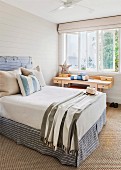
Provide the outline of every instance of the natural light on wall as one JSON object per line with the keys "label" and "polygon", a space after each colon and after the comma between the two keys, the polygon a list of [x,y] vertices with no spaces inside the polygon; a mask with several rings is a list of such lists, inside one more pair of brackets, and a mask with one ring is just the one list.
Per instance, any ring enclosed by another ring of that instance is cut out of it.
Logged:
{"label": "natural light on wall", "polygon": [[67,61],[67,63],[72,65],[71,68],[71,70],[78,70],[97,71],[114,72],[118,72],[119,70],[119,54],[120,48],[119,50],[120,36],[120,29],[102,29],[104,30],[78,32],[68,33],[64,33],[64,50],[65,52],[64,57]]}

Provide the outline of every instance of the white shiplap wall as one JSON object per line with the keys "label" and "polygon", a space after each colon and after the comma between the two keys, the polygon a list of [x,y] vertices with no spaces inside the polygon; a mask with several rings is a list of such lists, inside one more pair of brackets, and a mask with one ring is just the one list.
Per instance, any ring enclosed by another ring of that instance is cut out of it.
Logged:
{"label": "white shiplap wall", "polygon": [[38,63],[41,67],[47,84],[51,82],[53,76],[55,76],[58,70],[58,42],[57,25],[53,23],[47,21],[31,14],[9,5],[2,2],[0,2],[0,55],[9,56],[13,55],[16,56],[32,56],[33,58],[34,66],[38,65]]}

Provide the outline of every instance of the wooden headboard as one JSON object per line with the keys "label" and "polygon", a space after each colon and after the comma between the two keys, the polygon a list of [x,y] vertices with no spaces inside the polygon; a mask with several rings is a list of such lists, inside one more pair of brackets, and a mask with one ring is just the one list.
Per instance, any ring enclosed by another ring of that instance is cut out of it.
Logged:
{"label": "wooden headboard", "polygon": [[9,71],[17,69],[20,67],[28,68],[32,68],[32,57],[27,56],[23,57],[25,56],[0,56],[0,70],[5,71]]}

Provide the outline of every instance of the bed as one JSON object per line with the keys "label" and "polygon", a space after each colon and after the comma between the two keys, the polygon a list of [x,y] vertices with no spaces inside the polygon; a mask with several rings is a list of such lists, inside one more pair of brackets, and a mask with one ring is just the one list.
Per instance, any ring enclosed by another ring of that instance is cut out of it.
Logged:
{"label": "bed", "polygon": [[[43,154],[47,154],[56,158],[63,164],[78,167],[82,162],[84,160],[99,146],[99,142],[98,135],[102,129],[104,124],[106,123],[106,95],[103,93],[99,93],[93,103],[83,110],[76,123],[78,135],[78,150],[76,154],[72,152],[67,152],[64,148],[59,146],[55,149],[48,144],[44,142],[41,137],[42,126],[43,120],[44,115],[48,107],[54,102],[58,103],[65,100],[65,99],[70,98],[79,94],[79,93],[83,93],[83,90],[65,88],[52,86],[44,86],[41,91],[36,92],[31,95],[24,97],[20,94],[5,96],[0,98],[0,134],[4,135],[9,138],[13,140],[18,143],[38,151]],[[31,57],[6,57],[7,62],[1,57],[2,59],[0,61],[2,63],[0,66],[0,70],[12,70],[21,66],[30,68],[32,65],[32,61]],[[72,137],[72,144],[74,142]],[[62,139],[65,140],[67,139]]]}

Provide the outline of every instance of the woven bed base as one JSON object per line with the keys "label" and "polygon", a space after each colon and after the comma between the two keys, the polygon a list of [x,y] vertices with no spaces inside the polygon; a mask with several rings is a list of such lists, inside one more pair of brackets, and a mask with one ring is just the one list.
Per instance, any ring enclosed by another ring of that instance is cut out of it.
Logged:
{"label": "woven bed base", "polygon": [[19,144],[21,144],[38,151],[43,154],[49,155],[54,157],[58,159],[62,164],[69,165],[73,166],[78,167],[83,160],[84,160],[98,147],[99,143],[98,135],[106,121],[106,112],[105,109],[102,115],[98,121],[89,129],[87,133],[83,136],[79,142],[79,147],[78,156],[71,155],[66,153],[60,148],[59,148],[55,151],[51,148],[42,143],[42,142],[40,139],[40,130],[35,129],[26,125],[18,123],[14,121],[7,119],[3,117],[0,117],[0,134],[4,135],[9,138],[13,140]]}

